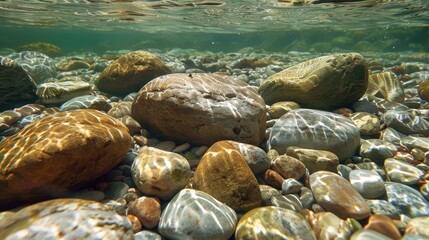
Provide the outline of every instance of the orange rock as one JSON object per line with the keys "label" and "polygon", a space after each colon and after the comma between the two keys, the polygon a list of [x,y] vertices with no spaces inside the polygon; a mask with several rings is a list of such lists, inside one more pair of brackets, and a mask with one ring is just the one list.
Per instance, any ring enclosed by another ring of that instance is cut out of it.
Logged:
{"label": "orange rock", "polygon": [[400,239],[401,235],[393,220],[387,216],[378,214],[374,214],[369,217],[369,219],[368,223],[365,227],[365,229],[368,229],[376,231],[395,240]]}
{"label": "orange rock", "polygon": [[276,188],[280,189],[282,188],[282,184],[285,179],[277,172],[273,170],[269,169],[264,173],[264,181],[269,185]]}
{"label": "orange rock", "polygon": [[245,212],[249,210],[261,206],[262,199],[258,183],[250,168],[241,154],[232,144],[226,141],[220,141],[211,146],[202,158],[195,172],[193,180],[193,185],[194,189],[205,192],[237,211],[241,212]]}
{"label": "orange rock", "polygon": [[131,143],[131,138],[126,127],[119,121],[101,112],[94,110],[75,110],[71,111],[56,113],[28,125],[17,134],[0,143],[0,201],[1,208],[11,204],[16,204],[23,200],[28,201],[38,197],[46,197],[52,194],[79,188],[95,180],[109,171],[118,164],[128,151]]}
{"label": "orange rock", "polygon": [[161,213],[161,209],[160,202],[156,198],[146,197],[140,197],[140,198],[130,203],[128,209],[128,213],[136,216],[144,227],[147,228],[154,228],[158,223],[160,219]]}

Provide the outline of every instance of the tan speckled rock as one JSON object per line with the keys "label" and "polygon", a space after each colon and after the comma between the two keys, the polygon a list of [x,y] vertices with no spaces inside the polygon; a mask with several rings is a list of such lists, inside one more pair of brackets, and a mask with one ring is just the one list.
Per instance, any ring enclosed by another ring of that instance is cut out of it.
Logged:
{"label": "tan speckled rock", "polygon": [[371,136],[379,133],[380,131],[380,121],[377,116],[369,113],[363,112],[359,112],[355,113],[351,113],[350,118],[355,124],[359,130],[361,136]]}
{"label": "tan speckled rock", "polygon": [[161,60],[151,53],[144,51],[135,51],[124,55],[116,60],[103,70],[95,84],[98,88],[101,91],[116,95],[125,95],[129,93],[138,91],[147,83],[151,80],[159,76],[170,73],[171,71]]}
{"label": "tan speckled rock", "polygon": [[313,192],[316,202],[325,209],[344,219],[349,218],[354,218],[357,220],[362,220],[370,215],[371,210],[364,198],[360,195],[358,191],[354,189],[350,182],[335,173],[324,171],[319,171],[310,175],[309,182],[311,189]]}
{"label": "tan speckled rock", "polygon": [[4,207],[11,203],[15,204],[23,200],[28,201],[38,197],[45,197],[50,194],[57,193],[71,189],[77,189],[93,181],[109,171],[118,164],[128,151],[131,144],[131,138],[126,127],[119,121],[101,112],[94,110],[73,110],[67,112],[63,112],[50,115],[28,125],[17,134],[0,143],[0,201],[0,206]]}
{"label": "tan speckled rock", "polygon": [[197,145],[205,145],[209,146],[220,140],[233,140],[258,146],[265,137],[266,116],[265,103],[252,87],[241,81],[228,76],[217,74],[169,74],[152,80],[142,88],[132,105],[132,117],[138,121],[142,127],[147,128],[151,133],[155,133],[169,139],[181,142],[185,142]]}
{"label": "tan speckled rock", "polygon": [[293,157],[285,155],[280,155],[273,159],[273,160],[271,164],[271,168],[278,173],[283,177],[287,179],[290,178],[294,178],[292,179],[298,180],[305,174],[306,168],[306,167],[303,162]]}
{"label": "tan speckled rock", "polygon": [[258,183],[250,168],[241,154],[232,144],[226,141],[220,141],[211,146],[203,156],[195,172],[193,179],[193,188],[207,193],[237,211],[244,212],[261,205],[262,201]]}
{"label": "tan speckled rock", "polygon": [[186,158],[176,153],[169,152],[150,147],[142,147],[134,161],[131,168],[132,175],[134,182],[141,192],[150,195],[154,195],[163,199],[170,199],[177,193],[187,185],[191,176],[191,171],[190,166]]}
{"label": "tan speckled rock", "polygon": [[262,82],[258,91],[266,102],[268,104],[283,101],[295,101],[303,107],[321,109],[332,109],[350,105],[359,99],[366,91],[368,84],[368,68],[365,60],[360,54],[354,53],[338,54],[316,58],[297,64],[271,76]]}
{"label": "tan speckled rock", "polygon": [[56,199],[35,204],[24,208],[14,214],[4,221],[0,221],[0,239],[5,239],[9,240],[16,239],[26,239],[30,240],[45,239],[133,239],[133,232],[130,223],[127,218],[116,213],[109,207],[98,202],[78,199]]}
{"label": "tan speckled rock", "polygon": [[133,215],[137,217],[142,225],[146,228],[154,228],[158,223],[160,219],[161,213],[161,208],[159,200],[149,197],[145,197],[143,196],[129,203],[128,208],[128,213]]}

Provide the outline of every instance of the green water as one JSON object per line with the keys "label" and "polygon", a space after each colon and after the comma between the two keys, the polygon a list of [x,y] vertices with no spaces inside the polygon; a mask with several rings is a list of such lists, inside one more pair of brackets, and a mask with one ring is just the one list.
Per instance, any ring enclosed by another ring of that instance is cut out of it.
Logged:
{"label": "green water", "polygon": [[110,50],[126,49],[130,50],[154,48],[161,49],[181,48],[216,51],[237,51],[249,46],[257,50],[274,51],[305,51],[322,53],[344,51],[373,52],[429,52],[429,0],[378,0],[337,3],[328,3],[323,0],[294,5],[287,1],[147,1],[14,1],[0,1],[0,49],[9,48],[16,49],[25,44],[33,42],[49,42],[58,46],[66,53],[89,51],[100,53]]}

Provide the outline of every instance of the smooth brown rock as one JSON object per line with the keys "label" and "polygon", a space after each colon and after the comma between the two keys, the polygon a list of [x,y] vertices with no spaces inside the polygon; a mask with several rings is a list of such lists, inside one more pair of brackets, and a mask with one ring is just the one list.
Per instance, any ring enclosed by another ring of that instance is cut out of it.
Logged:
{"label": "smooth brown rock", "polygon": [[266,171],[265,172],[263,178],[266,183],[267,184],[273,187],[280,189],[282,188],[282,183],[283,183],[285,179],[277,172],[273,170],[269,169]]}
{"label": "smooth brown rock", "polygon": [[124,55],[116,60],[103,70],[95,84],[100,91],[106,92],[115,95],[125,95],[132,92],[136,92],[151,80],[159,76],[171,73],[171,71],[161,60],[151,53],[144,51],[135,51]]}
{"label": "smooth brown rock", "polygon": [[268,110],[268,114],[273,118],[279,118],[291,110],[300,108],[299,104],[289,101],[285,101],[281,102],[277,102],[271,105],[269,109]]}
{"label": "smooth brown rock", "polygon": [[314,195],[316,202],[325,209],[344,219],[349,218],[354,218],[358,220],[362,220],[370,215],[371,209],[362,196],[353,187],[350,182],[335,173],[324,171],[319,171],[310,175],[309,183]]}
{"label": "smooth brown rock", "polygon": [[384,235],[396,240],[401,238],[401,235],[393,220],[387,216],[375,214],[370,216],[368,223],[365,227],[365,229],[368,229],[376,231]]}
{"label": "smooth brown rock", "polygon": [[145,228],[154,228],[158,223],[160,219],[161,213],[161,208],[159,200],[155,199],[156,198],[144,197],[140,197],[134,201],[129,204],[128,209],[128,213],[133,215],[137,217],[141,223]]}
{"label": "smooth brown rock", "polygon": [[251,86],[235,78],[218,74],[204,74],[171,74],[159,77],[146,84],[139,92],[132,106],[132,117],[151,132],[168,139],[180,142],[185,142],[196,145],[205,145],[209,146],[220,140],[232,140],[257,146],[264,140],[266,121],[266,113],[264,101]]}
{"label": "smooth brown rock", "polygon": [[296,180],[298,180],[303,176],[304,176],[306,169],[306,167],[303,162],[291,156],[284,155],[280,155],[276,157],[275,157],[272,162],[271,164],[271,168],[278,173],[284,178],[292,178]]}
{"label": "smooth brown rock", "polygon": [[323,170],[333,172],[337,172],[337,167],[339,164],[339,160],[337,156],[333,153],[329,151],[321,150],[309,149],[294,147],[288,147],[286,151],[287,155],[295,158],[302,162],[311,174],[312,173]]}
{"label": "smooth brown rock", "polygon": [[58,193],[68,190],[77,189],[95,180],[109,171],[118,164],[128,151],[131,144],[131,138],[126,127],[115,119],[101,112],[94,110],[74,110],[50,115],[28,125],[18,133],[0,143],[0,201],[0,206],[5,207],[10,204],[16,204],[23,200],[29,201],[39,197],[46,197],[50,194]]}
{"label": "smooth brown rock", "polygon": [[262,82],[258,91],[265,100],[267,104],[283,101],[295,101],[303,107],[322,109],[332,109],[350,105],[359,99],[366,91],[368,84],[368,68],[365,60],[359,53],[350,53],[346,54],[338,54],[321,57],[313,59],[297,64],[271,76]]}
{"label": "smooth brown rock", "polygon": [[202,158],[195,172],[193,180],[193,188],[207,193],[237,211],[241,212],[245,212],[249,210],[261,206],[262,199],[258,183],[250,168],[241,154],[232,144],[226,141],[220,141],[211,146]]}

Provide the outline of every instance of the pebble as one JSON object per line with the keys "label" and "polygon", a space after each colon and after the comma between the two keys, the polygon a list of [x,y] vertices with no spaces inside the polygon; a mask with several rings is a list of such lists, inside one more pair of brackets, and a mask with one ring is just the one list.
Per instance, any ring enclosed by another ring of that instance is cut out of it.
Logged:
{"label": "pebble", "polygon": [[412,218],[416,217],[425,216],[429,216],[429,202],[425,199],[421,193],[414,189],[406,185],[400,183],[386,182],[385,184],[386,186],[387,200],[393,205],[397,208],[400,213]]}
{"label": "pebble", "polygon": [[211,146],[204,155],[198,165],[193,178],[193,188],[205,192],[209,194],[218,200],[224,203],[236,211],[240,212],[244,212],[261,205],[262,200],[257,180],[241,153],[232,144],[227,141],[219,141]]}
{"label": "pebble", "polygon": [[376,115],[365,112],[356,112],[358,113],[353,113],[350,115],[350,119],[354,122],[359,130],[361,136],[371,136],[375,135],[379,133],[381,127],[380,125],[380,121]]}
{"label": "pebble", "polygon": [[234,210],[207,194],[203,192],[191,189],[183,189],[170,201],[163,211],[160,220],[158,230],[164,236],[170,239],[228,239],[234,232],[237,221],[237,216]]}
{"label": "pebble", "polygon": [[389,218],[398,220],[400,218],[398,210],[394,205],[389,202],[385,200],[381,200],[375,199],[372,200],[368,199],[367,202],[371,209],[371,211],[373,214],[384,215],[389,217]]}
{"label": "pebble", "polygon": [[382,118],[387,127],[390,127],[404,134],[421,134],[425,136],[429,136],[429,122],[424,118],[418,115],[419,114],[412,110],[400,111],[402,110],[389,110],[383,114]]}
{"label": "pebble", "polygon": [[351,235],[353,230],[349,224],[345,220],[341,219],[334,214],[329,212],[322,212],[314,214],[314,219],[311,219],[312,228],[316,235],[317,239],[349,239]]}
{"label": "pebble", "polygon": [[7,110],[0,113],[0,123],[3,123],[8,125],[12,125],[16,122],[20,120],[23,116],[23,114],[19,112],[12,110]]}
{"label": "pebble", "polygon": [[269,169],[264,173],[263,178],[265,182],[265,183],[275,188],[280,189],[282,188],[282,183],[283,183],[285,179],[277,172],[273,170]]}
{"label": "pebble", "polygon": [[68,111],[76,109],[94,109],[106,112],[108,112],[111,107],[111,106],[104,97],[98,96],[88,95],[84,95],[86,96],[81,96],[73,98],[64,103],[60,106],[60,111],[65,112],[63,111]]}
{"label": "pebble", "polygon": [[310,173],[310,174],[319,171],[324,171],[337,172],[337,168],[339,164],[339,160],[337,156],[333,153],[329,151],[321,150],[308,149],[296,147],[291,146],[286,149],[286,155],[299,159],[306,167]]}
{"label": "pebble", "polygon": [[122,182],[109,182],[107,188],[104,192],[105,196],[105,199],[111,199],[115,200],[122,197],[122,196],[126,194],[129,188],[130,187],[126,184]]}
{"label": "pebble", "polygon": [[301,189],[304,186],[300,182],[292,178],[288,178],[290,179],[286,179],[282,184],[282,194],[284,195],[291,194],[300,193]]}
{"label": "pebble", "polygon": [[262,200],[262,205],[268,205],[269,201],[270,198],[274,196],[280,196],[282,195],[280,191],[275,188],[272,187],[268,185],[260,184],[259,186],[261,194]]}
{"label": "pebble", "polygon": [[306,171],[306,167],[303,162],[293,157],[286,155],[279,155],[272,160],[271,164],[271,168],[279,174],[284,178],[288,179],[289,178],[297,180],[301,179],[304,175]]}
{"label": "pebble", "polygon": [[384,182],[380,175],[375,172],[368,170],[351,170],[349,177],[350,182],[355,189],[365,198],[371,199],[380,197],[385,193],[385,189]]}
{"label": "pebble", "polygon": [[268,110],[268,114],[269,114],[271,118],[276,119],[280,118],[282,116],[291,110],[300,108],[299,104],[298,104],[295,102],[288,101],[285,101],[281,102],[277,102],[271,105]]}
{"label": "pebble", "polygon": [[429,237],[429,217],[425,216],[427,217],[418,217],[414,218],[409,221],[405,230],[404,238],[409,239],[420,239],[428,239]]}
{"label": "pebble", "polygon": [[411,149],[413,148],[417,148],[421,150],[426,152],[429,151],[429,138],[410,136],[405,136],[400,138],[400,144],[407,147]]}
{"label": "pebble", "polygon": [[182,156],[176,153],[168,152],[150,147],[142,147],[140,150],[131,167],[132,177],[135,184],[143,193],[156,196],[162,199],[170,199],[177,193],[187,185],[191,176],[191,170],[188,161]]}
{"label": "pebble", "polygon": [[237,228],[235,234],[235,239],[239,240],[250,239],[294,239],[311,240],[316,239],[307,221],[299,214],[291,210],[278,207],[270,206],[268,207],[261,207],[252,210],[243,215],[237,225]]}
{"label": "pebble", "polygon": [[301,148],[324,150],[334,153],[338,158],[341,163],[354,155],[360,144],[360,135],[359,130],[351,120],[340,115],[333,113],[324,111],[307,109],[297,109],[289,112],[281,117],[273,127],[269,137],[268,143],[269,149],[276,149],[280,154],[284,154],[289,146],[293,146]]}
{"label": "pebble", "polygon": [[429,183],[427,183],[423,184],[420,188],[420,191],[424,197],[428,200],[429,200]]}
{"label": "pebble", "polygon": [[171,141],[164,141],[160,142],[154,146],[155,148],[165,151],[172,152],[173,150],[176,146],[175,142]]}
{"label": "pebble", "polygon": [[310,209],[311,207],[315,202],[314,196],[312,192],[309,188],[305,187],[302,187],[301,189],[299,198],[302,205],[304,209]]}
{"label": "pebble", "polygon": [[390,127],[386,127],[381,133],[381,139],[388,142],[395,144],[400,144],[401,139],[406,136],[405,134],[401,133]]}
{"label": "pebble", "polygon": [[364,158],[367,158],[376,163],[381,164],[383,163],[385,159],[390,158],[392,158],[397,150],[396,146],[394,144],[378,139],[369,139],[367,140],[363,140],[361,145],[360,148],[360,156]]}
{"label": "pebble", "polygon": [[131,239],[133,236],[132,226],[126,217],[119,215],[103,204],[92,201],[77,199],[55,199],[34,204],[26,207],[20,210],[4,222],[0,221],[0,239],[56,239],[60,236],[65,239]]}
{"label": "pebble", "polygon": [[316,202],[328,211],[329,211],[344,219],[350,217],[359,220],[366,218],[370,215],[370,208],[363,197],[354,188],[349,182],[338,175],[331,172],[323,171],[319,171],[310,175],[309,183],[314,195]]}
{"label": "pebble", "polygon": [[268,200],[267,205],[270,206],[275,206],[291,210],[297,212],[301,211],[303,208],[299,198],[295,195],[291,194],[286,194],[288,195],[273,196]]}
{"label": "pebble", "polygon": [[370,216],[367,224],[364,229],[369,229],[380,233],[393,239],[400,239],[401,235],[393,220],[387,216],[375,214]]}
{"label": "pebble", "polygon": [[127,216],[126,216],[130,222],[132,226],[132,229],[134,233],[140,232],[142,229],[142,225],[137,217],[131,214],[127,214]]}
{"label": "pebble", "polygon": [[389,101],[398,102],[403,102],[405,97],[404,91],[401,83],[395,74],[391,72],[385,71],[386,72],[377,73],[369,75],[368,86],[366,93],[372,95],[377,96],[375,95],[381,94],[383,98]]}
{"label": "pebble", "polygon": [[424,174],[424,172],[417,168],[412,165],[402,161],[391,158],[385,160],[384,164],[384,168],[387,174],[387,175],[392,182],[396,182],[408,185],[414,185],[418,183],[418,182]]}
{"label": "pebble", "polygon": [[112,107],[107,113],[109,115],[115,118],[120,118],[126,116],[130,116],[131,114],[131,108],[132,102],[127,101],[123,100],[125,101],[120,102]]}
{"label": "pebble", "polygon": [[258,147],[248,144],[232,141],[227,141],[230,143],[239,151],[246,161],[254,174],[255,175],[261,174],[270,168],[271,162],[264,150]]}
{"label": "pebble", "polygon": [[191,145],[189,143],[186,143],[182,144],[178,146],[175,147],[172,151],[172,152],[177,153],[181,153],[185,152],[190,149]]}
{"label": "pebble", "polygon": [[367,239],[376,240],[391,240],[391,238],[380,233],[376,231],[368,229],[363,229],[353,233],[350,239],[351,240],[369,240]]}
{"label": "pebble", "polygon": [[129,130],[130,134],[135,135],[133,134],[138,134],[140,132],[141,128],[140,124],[135,120],[131,117],[127,115],[117,119],[122,122]]}
{"label": "pebble", "polygon": [[139,232],[135,234],[134,235],[134,239],[137,240],[163,240],[162,236],[154,232],[146,230],[144,230]]}
{"label": "pebble", "polygon": [[131,214],[137,217],[142,225],[143,226],[148,229],[155,228],[160,220],[161,212],[161,208],[160,201],[157,199],[143,196],[129,203],[127,209],[128,214]]}

